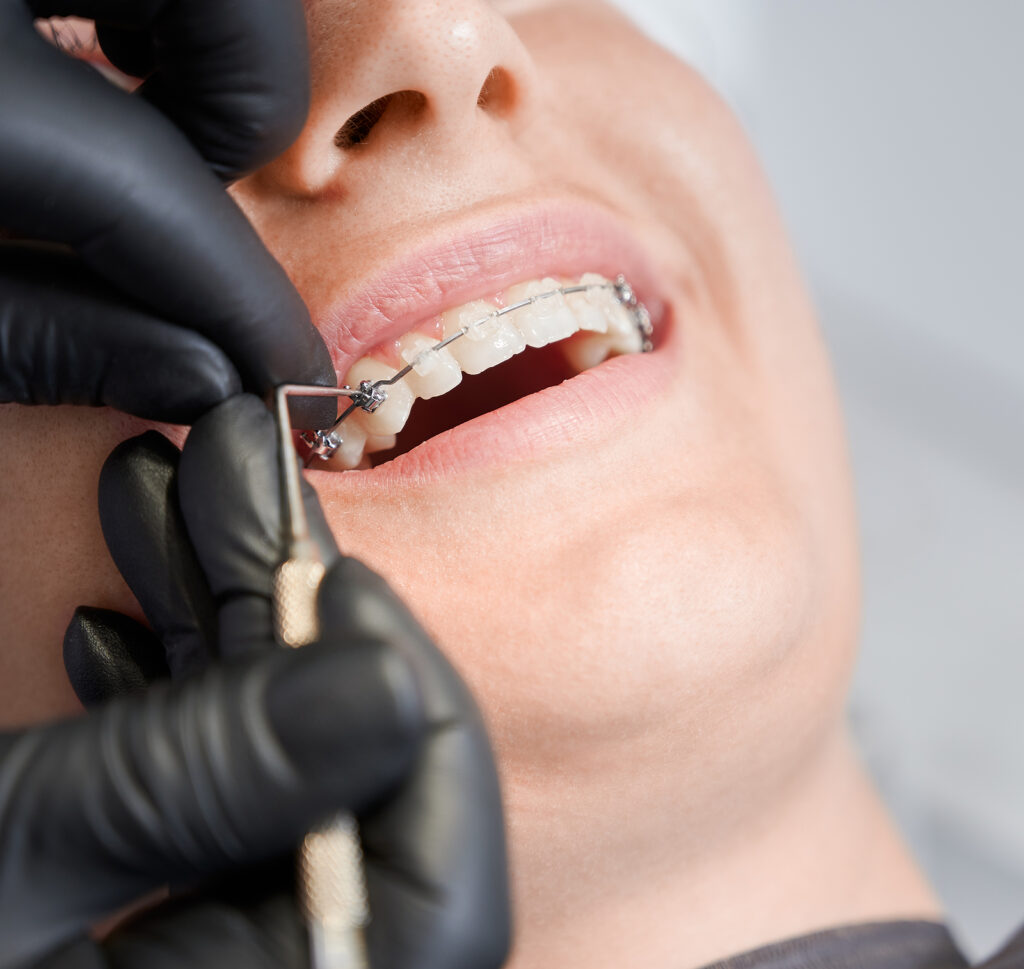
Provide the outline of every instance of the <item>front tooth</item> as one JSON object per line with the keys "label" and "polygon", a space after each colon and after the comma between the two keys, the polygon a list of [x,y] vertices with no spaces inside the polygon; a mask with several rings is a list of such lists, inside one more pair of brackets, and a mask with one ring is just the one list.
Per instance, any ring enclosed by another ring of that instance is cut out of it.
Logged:
{"label": "front tooth", "polygon": [[[524,336],[527,345],[538,348],[568,337],[577,331],[578,327],[575,317],[567,305],[563,294],[558,292],[551,296],[537,300],[530,305],[522,307],[514,313],[516,324]],[[561,284],[551,277],[514,286],[506,292],[507,305],[512,305],[530,297],[534,297],[561,289]]]}
{"label": "front tooth", "polygon": [[[368,436],[384,436],[400,432],[407,422],[415,397],[405,380],[401,380],[386,387],[387,398],[372,414],[358,409],[347,420],[357,420]],[[346,383],[351,387],[358,387],[363,380],[374,382],[392,377],[397,371],[386,364],[371,357],[364,357],[355,363],[346,376]]]}
{"label": "front tooth", "polygon": [[362,426],[354,419],[353,414],[333,430],[336,437],[340,438],[342,443],[326,463],[327,467],[345,470],[350,470],[358,467],[362,459],[367,438]]}
{"label": "front tooth", "polygon": [[481,299],[442,314],[445,339],[449,338],[461,329],[466,328],[466,334],[453,341],[448,348],[463,372],[471,375],[478,374],[507,360],[525,349],[526,342],[520,330],[505,316],[495,316],[495,306]]}
{"label": "front tooth", "polygon": [[403,379],[409,386],[416,397],[426,399],[442,395],[457,386],[462,381],[462,371],[456,359],[448,348],[431,349],[439,342],[421,333],[409,333],[399,341],[399,351],[402,359],[413,366],[413,370]]}
{"label": "front tooth", "polygon": [[[574,315],[581,330],[605,334],[608,328],[608,316],[597,300],[599,294],[607,292],[607,288],[583,292],[573,293],[566,296],[566,301]],[[588,273],[581,276],[580,285],[608,287],[608,280],[598,274]]]}

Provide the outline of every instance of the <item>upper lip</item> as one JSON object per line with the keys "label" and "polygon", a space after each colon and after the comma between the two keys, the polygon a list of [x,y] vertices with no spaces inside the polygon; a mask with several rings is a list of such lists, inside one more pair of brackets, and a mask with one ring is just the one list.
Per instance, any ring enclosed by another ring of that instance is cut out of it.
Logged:
{"label": "upper lip", "polygon": [[620,216],[594,203],[571,200],[541,200],[527,204],[503,205],[434,226],[427,235],[380,265],[370,278],[348,285],[344,293],[329,302],[316,321],[342,379],[352,364],[376,345],[396,338],[447,309],[475,299],[488,297],[515,283],[547,275],[571,277],[590,271],[612,278],[622,272],[647,307],[656,326],[664,308],[648,255]]}

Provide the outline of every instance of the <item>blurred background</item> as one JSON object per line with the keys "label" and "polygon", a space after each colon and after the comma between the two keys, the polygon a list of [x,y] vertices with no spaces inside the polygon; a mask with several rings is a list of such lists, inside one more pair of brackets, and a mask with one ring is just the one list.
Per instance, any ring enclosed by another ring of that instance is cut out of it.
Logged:
{"label": "blurred background", "polygon": [[852,716],[863,750],[894,813],[948,907],[959,942],[976,959],[989,953],[1024,921],[1024,307],[1021,265],[1024,254],[1024,57],[1024,4],[1017,0],[618,0],[656,38],[696,65],[733,106],[760,152],[814,294],[845,404],[860,508],[865,578],[863,650],[852,702]]}

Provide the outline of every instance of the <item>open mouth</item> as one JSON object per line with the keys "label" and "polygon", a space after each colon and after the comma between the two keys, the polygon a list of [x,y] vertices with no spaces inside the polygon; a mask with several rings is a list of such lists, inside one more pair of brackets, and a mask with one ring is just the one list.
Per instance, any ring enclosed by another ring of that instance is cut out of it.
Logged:
{"label": "open mouth", "polygon": [[476,300],[448,310],[389,343],[378,346],[350,366],[345,384],[354,391],[333,429],[302,434],[309,460],[328,470],[361,470],[375,467],[462,423],[572,378],[614,356],[651,350],[651,319],[622,276],[614,281],[590,272],[575,280],[547,277],[517,284],[487,300]]}

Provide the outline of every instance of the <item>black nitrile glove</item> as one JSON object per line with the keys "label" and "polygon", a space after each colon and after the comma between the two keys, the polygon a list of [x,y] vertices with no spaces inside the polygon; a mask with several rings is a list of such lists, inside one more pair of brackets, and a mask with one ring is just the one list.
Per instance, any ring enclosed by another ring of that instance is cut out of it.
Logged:
{"label": "black nitrile glove", "polygon": [[[40,0],[7,0],[0,4],[0,227],[40,243],[0,243],[0,402],[105,404],[148,418],[186,424],[241,387],[263,395],[280,382],[335,383],[330,357],[293,285],[224,190],[221,181],[260,166],[288,146],[302,127],[308,106],[308,65],[303,7],[298,0],[81,0],[64,6]],[[115,63],[149,79],[135,95],[117,89],[87,65],[61,54],[37,35],[32,19],[54,13],[95,18],[103,48]]]}
{"label": "black nitrile glove", "polygon": [[[290,965],[303,940],[270,897],[238,901],[210,891],[139,917],[110,946],[98,946],[84,936],[94,921],[166,884],[193,885],[286,855],[310,826],[345,806],[358,812],[380,802],[409,771],[424,727],[422,700],[410,664],[362,624],[325,612],[322,641],[302,651],[280,651],[213,668],[180,684],[159,683],[145,693],[109,701],[82,718],[0,736],[0,967],[157,969],[163,967],[202,969]],[[248,877],[255,886],[268,877],[262,866]],[[246,916],[261,922],[250,929]]]}
{"label": "black nitrile glove", "polygon": [[[277,455],[272,418],[258,400],[242,396],[222,404],[193,428],[182,454],[155,432],[125,443],[107,461],[100,484],[101,519],[110,549],[152,625],[156,636],[119,614],[80,610],[67,635],[64,654],[73,683],[81,696],[92,703],[145,682],[165,659],[172,676],[188,682],[214,654],[228,661],[281,652],[274,644],[270,605],[272,573],[283,557]],[[426,721],[425,737],[411,771],[390,798],[358,813],[366,860],[371,919],[366,935],[372,969],[496,969],[506,958],[511,934],[503,819],[493,758],[480,716],[465,686],[384,581],[357,561],[339,556],[311,488],[304,493],[311,529],[329,564],[319,597],[325,635],[343,635],[359,650],[369,643],[401,655],[415,673]],[[126,967],[236,965],[236,953],[265,953],[265,960],[244,963],[288,968],[306,966],[304,936],[288,881],[276,870],[238,901],[237,894],[174,941],[167,933],[136,943]],[[332,746],[330,704],[310,701],[296,691],[291,713],[310,724],[310,757],[319,763]],[[349,771],[352,758],[379,758],[372,746],[361,755],[356,737],[345,756],[337,755],[336,771]],[[337,686],[358,691],[357,678]]]}

